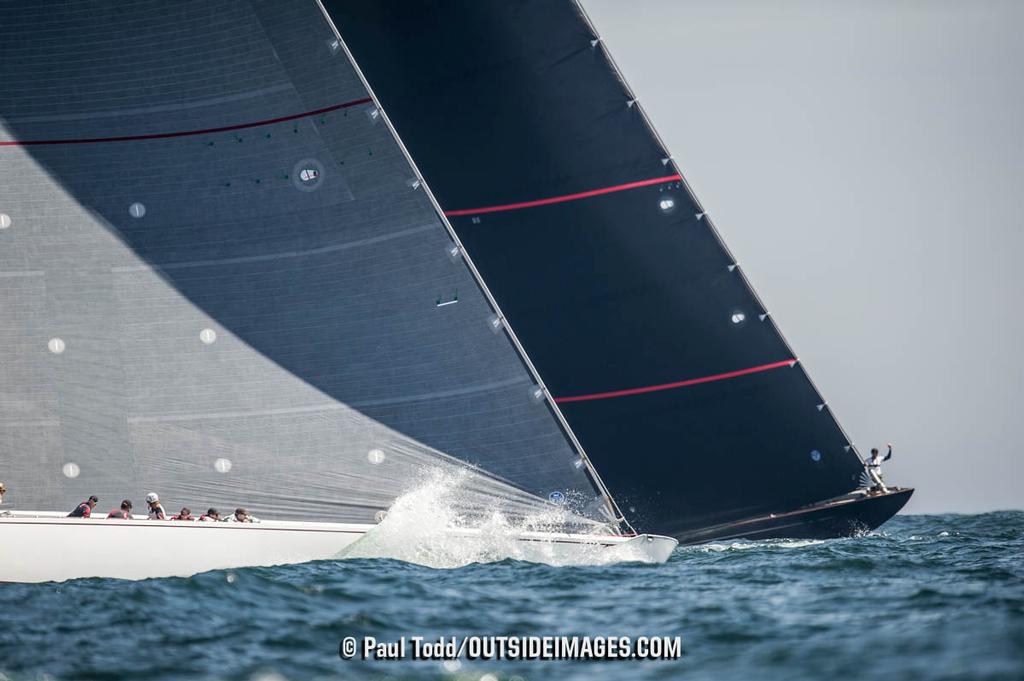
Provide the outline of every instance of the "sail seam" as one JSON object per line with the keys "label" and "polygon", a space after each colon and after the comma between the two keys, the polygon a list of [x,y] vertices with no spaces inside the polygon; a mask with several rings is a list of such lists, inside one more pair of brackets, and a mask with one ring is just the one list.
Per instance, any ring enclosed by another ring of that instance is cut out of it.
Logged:
{"label": "sail seam", "polygon": [[677,174],[665,176],[616,185],[570,194],[528,201],[477,208],[452,210],[445,211],[445,215],[451,217],[471,215],[477,215],[515,210],[571,201],[669,182],[681,181],[681,176]]}
{"label": "sail seam", "polygon": [[38,115],[5,117],[5,123],[17,125],[36,123],[46,123],[80,121],[94,121],[100,118],[123,118],[128,116],[158,113],[174,113],[242,101],[293,90],[293,85],[288,81],[280,84],[230,95],[221,96],[189,101],[179,104],[168,104],[122,109],[90,111],[75,113],[52,115]]}
{"label": "sail seam", "polygon": [[292,407],[229,411],[156,415],[142,415],[128,417],[127,422],[132,423],[173,422],[219,419],[319,413],[333,411],[359,409],[376,406],[386,406],[413,402],[470,396],[525,384],[529,382],[525,377],[514,378],[457,388],[391,398],[379,398],[348,402],[338,402]]}
{"label": "sail seam", "polygon": [[310,117],[369,103],[373,100],[369,98],[362,98],[357,100],[341,103],[309,111],[273,118],[219,127],[171,132],[89,138],[47,139],[27,140],[0,141],[0,146],[12,146],[19,147],[30,146],[86,144],[137,141],[193,136],[253,128]]}
{"label": "sail seam", "polygon": [[437,230],[439,227],[435,221],[427,224],[376,236],[315,248],[257,255],[175,262],[113,267],[111,271],[117,273],[125,273],[169,270],[240,264],[245,264],[291,258],[299,258],[336,252],[374,245],[428,231]]}
{"label": "sail seam", "polygon": [[556,403],[564,403],[612,398],[667,390],[730,379],[780,368],[787,366],[791,367],[799,360],[793,359],[789,359],[781,361],[725,373],[683,380],[669,383],[598,393],[555,398]]}

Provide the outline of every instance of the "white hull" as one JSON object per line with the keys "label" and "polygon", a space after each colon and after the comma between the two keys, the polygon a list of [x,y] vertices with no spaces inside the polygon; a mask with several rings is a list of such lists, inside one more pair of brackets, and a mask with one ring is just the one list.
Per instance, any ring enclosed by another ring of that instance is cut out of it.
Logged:
{"label": "white hull", "polygon": [[[289,564],[344,557],[345,550],[376,527],[372,525],[292,522],[267,522],[252,524],[66,518],[58,514],[17,512],[0,518],[0,582],[42,582],[94,577],[137,579],[193,575],[208,570]],[[676,545],[676,540],[652,535],[616,536],[521,532],[511,539],[544,558],[571,563],[575,555],[590,557],[599,554],[611,559],[664,563]],[[444,539],[453,543],[479,541],[480,531],[452,530]]]}

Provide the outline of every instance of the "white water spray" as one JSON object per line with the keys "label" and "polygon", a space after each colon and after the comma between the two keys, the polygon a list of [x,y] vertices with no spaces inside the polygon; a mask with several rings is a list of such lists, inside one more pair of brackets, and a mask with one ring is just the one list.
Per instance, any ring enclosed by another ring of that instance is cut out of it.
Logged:
{"label": "white water spray", "polygon": [[[512,559],[558,566],[577,565],[599,565],[647,560],[641,550],[628,546],[607,547],[597,543],[572,543],[553,541],[549,532],[565,523],[566,511],[556,507],[545,507],[540,500],[536,511],[521,517],[495,510],[481,518],[477,514],[469,515],[462,509],[473,508],[473,493],[467,489],[469,478],[467,472],[446,472],[432,472],[420,485],[396,499],[381,523],[342,553],[340,558],[389,558],[436,568],[453,568],[475,563],[485,563]],[[603,528],[595,524],[592,537],[599,540]]]}

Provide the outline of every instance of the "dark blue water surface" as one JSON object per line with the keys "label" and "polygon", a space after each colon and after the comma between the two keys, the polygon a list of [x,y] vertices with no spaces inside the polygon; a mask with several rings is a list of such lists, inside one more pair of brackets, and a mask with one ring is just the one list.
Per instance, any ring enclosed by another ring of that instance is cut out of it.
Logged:
{"label": "dark blue water surface", "polygon": [[[872,535],[845,540],[740,542],[677,549],[667,565],[624,564],[600,567],[558,567],[510,561],[441,570],[389,560],[364,559],[207,573],[192,578],[143,581],[83,580],[57,585],[0,585],[0,671],[9,679],[363,679],[677,679],[1024,679],[1024,511],[972,515],[900,516]],[[341,637],[371,635],[385,641],[413,635],[433,637],[471,634],[683,636],[683,656],[673,661],[464,661],[457,667],[436,662],[382,662],[339,659],[338,648]]]}

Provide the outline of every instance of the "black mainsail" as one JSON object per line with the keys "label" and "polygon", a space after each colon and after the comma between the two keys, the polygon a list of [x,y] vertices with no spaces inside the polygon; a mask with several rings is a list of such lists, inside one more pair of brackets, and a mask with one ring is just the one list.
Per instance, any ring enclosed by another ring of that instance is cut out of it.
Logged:
{"label": "black mainsail", "polygon": [[544,380],[551,395],[616,498],[639,528],[694,540],[716,536],[818,536],[847,532],[855,525],[877,526],[905,504],[909,489],[881,497],[843,497],[858,487],[862,459],[697,201],[577,2],[533,0],[524,2],[325,0],[323,4],[436,198]]}

